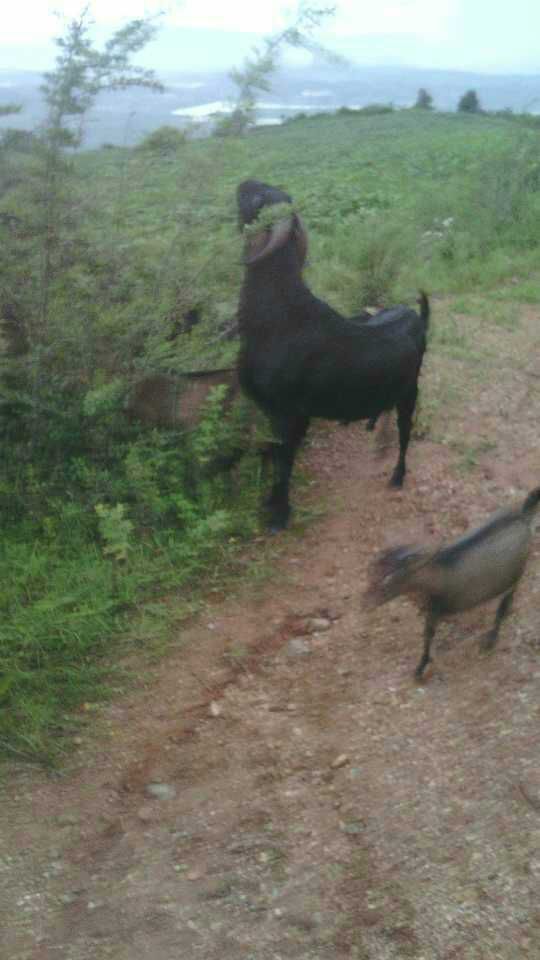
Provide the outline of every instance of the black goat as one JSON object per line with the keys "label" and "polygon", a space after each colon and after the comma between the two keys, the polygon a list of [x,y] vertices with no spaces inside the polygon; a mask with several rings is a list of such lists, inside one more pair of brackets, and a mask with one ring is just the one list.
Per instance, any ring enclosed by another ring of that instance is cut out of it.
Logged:
{"label": "black goat", "polygon": [[531,492],[520,506],[497,512],[486,523],[443,548],[435,549],[419,546],[400,546],[384,552],[377,557],[372,568],[371,581],[366,594],[367,601],[376,604],[384,603],[401,594],[411,594],[426,611],[423,653],[415,674],[419,680],[430,660],[430,649],[438,620],[475,606],[501,595],[493,627],[483,639],[482,648],[488,650],[496,645],[501,624],[511,609],[514,592],[525,569],[533,532],[533,521],[540,502],[540,486]]}
{"label": "black goat", "polygon": [[[271,529],[276,530],[286,527],[290,515],[289,484],[296,453],[314,416],[347,423],[365,418],[374,423],[381,412],[397,408],[400,443],[399,458],[390,483],[401,487],[406,469],[405,459],[417,397],[417,383],[425,349],[430,307],[425,293],[420,296],[421,313],[400,305],[371,316],[363,315],[359,324],[343,317],[323,301],[316,298],[301,278],[307,250],[307,236],[298,214],[286,211],[272,227],[246,236],[245,271],[239,306],[239,325],[241,344],[238,369],[241,386],[270,418],[279,443],[274,444],[274,483],[267,503]],[[264,207],[292,203],[289,194],[254,180],[241,182],[237,192],[240,228],[253,223]]]}

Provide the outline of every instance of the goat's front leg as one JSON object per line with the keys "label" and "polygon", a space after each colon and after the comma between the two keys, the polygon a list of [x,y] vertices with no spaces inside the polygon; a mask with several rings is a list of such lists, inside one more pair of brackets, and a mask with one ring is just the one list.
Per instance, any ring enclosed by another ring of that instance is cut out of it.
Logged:
{"label": "goat's front leg", "polygon": [[431,662],[430,652],[431,644],[434,637],[439,616],[437,609],[432,602],[427,609],[424,632],[424,643],[423,654],[415,672],[415,679],[420,680],[426,667]]}
{"label": "goat's front leg", "polygon": [[514,589],[508,593],[504,595],[498,606],[493,627],[482,639],[480,643],[480,648],[485,651],[493,650],[498,640],[500,627],[506,616],[510,613],[514,595]]}
{"label": "goat's front leg", "polygon": [[406,471],[406,455],[409,442],[414,412],[416,404],[417,394],[417,384],[415,383],[406,398],[398,406],[397,411],[398,415],[399,443],[400,448],[398,460],[390,481],[390,485],[396,487],[401,487],[403,482]]}
{"label": "goat's front leg", "polygon": [[268,514],[268,524],[271,532],[277,532],[283,529],[288,525],[290,514],[289,491],[290,479],[297,451],[307,431],[310,421],[308,417],[296,417],[287,419],[274,419],[274,428],[281,442],[273,445],[272,450],[272,457],[274,465],[274,479],[270,495],[266,503]]}

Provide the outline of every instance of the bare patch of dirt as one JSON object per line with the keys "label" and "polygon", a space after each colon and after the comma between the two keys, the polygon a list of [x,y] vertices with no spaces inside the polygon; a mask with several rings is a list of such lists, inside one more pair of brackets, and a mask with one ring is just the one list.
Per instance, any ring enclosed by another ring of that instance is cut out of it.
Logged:
{"label": "bare patch of dirt", "polygon": [[[314,483],[309,492],[294,489],[295,502],[325,498],[328,512],[299,538],[287,537],[272,578],[255,592],[250,582],[216,601],[183,632],[181,649],[169,653],[130,695],[101,709],[69,767],[54,779],[30,768],[12,767],[1,794],[0,903],[3,955],[11,960],[172,960],[180,957],[210,960],[342,960],[508,960],[540,956],[540,769],[538,764],[540,615],[539,543],[494,655],[481,655],[477,643],[493,616],[492,608],[477,610],[442,627],[433,670],[422,686],[411,680],[421,646],[421,620],[406,600],[367,613],[361,601],[372,551],[401,540],[452,537],[540,481],[538,312],[527,309],[515,334],[500,330],[482,377],[469,378],[467,362],[452,368],[464,399],[436,413],[436,427],[445,442],[417,441],[411,443],[408,478],[402,493],[385,487],[396,455],[395,445],[377,457],[375,440],[361,426],[314,430],[304,458]],[[429,355],[422,389],[436,391],[441,360]]]}

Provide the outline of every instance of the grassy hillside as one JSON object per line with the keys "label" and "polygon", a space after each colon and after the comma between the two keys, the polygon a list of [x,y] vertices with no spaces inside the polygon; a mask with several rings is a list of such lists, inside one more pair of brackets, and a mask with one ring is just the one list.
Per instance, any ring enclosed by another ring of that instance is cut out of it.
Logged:
{"label": "grassy hillside", "polygon": [[[58,190],[58,231],[44,296],[42,197],[36,172],[39,158],[28,148],[0,152],[0,232],[5,255],[0,270],[2,305],[31,333],[32,351],[4,357],[0,439],[5,467],[0,492],[4,521],[0,555],[2,622],[0,629],[0,748],[32,756],[49,755],[58,730],[74,730],[79,702],[102,695],[114,637],[140,639],[167,633],[200,576],[213,577],[257,527],[257,506],[264,480],[256,455],[247,456],[234,480],[208,477],[204,468],[212,454],[245,432],[245,411],[239,408],[232,423],[223,423],[220,395],[212,399],[203,422],[193,436],[127,425],[122,408],[131,383],[149,371],[193,369],[233,361],[237,344],[220,336],[233,323],[241,276],[241,243],[236,226],[234,190],[248,175],[287,188],[295,199],[310,234],[308,282],[342,311],[414,297],[419,286],[433,295],[460,294],[460,312],[483,312],[488,324],[511,327],[513,301],[538,302],[540,291],[537,269],[540,234],[540,131],[502,118],[406,112],[370,115],[349,112],[294,121],[282,127],[256,131],[242,140],[213,139],[137,150],[107,149],[74,157]],[[451,315],[442,310],[433,327],[433,349],[447,359],[483,346],[464,339]],[[192,334],[173,336],[187,309],[198,306],[204,319]],[[171,605],[156,604],[152,598],[174,588],[181,598]],[[429,407],[437,398],[427,398],[422,429],[429,429]]]}
{"label": "grassy hillside", "polygon": [[[348,308],[362,304],[365,286],[378,258],[393,266],[394,278],[381,293],[402,296],[422,283],[440,292],[488,285],[534,263],[532,252],[538,240],[539,129],[522,127],[504,118],[406,111],[373,116],[351,113],[298,120],[279,128],[257,130],[243,140],[206,140],[186,144],[176,153],[160,160],[141,151],[103,151],[80,158],[89,193],[94,182],[97,228],[119,220],[117,240],[133,241],[156,270],[182,277],[195,295],[207,297],[209,315],[217,316],[227,303],[232,311],[240,278],[239,245],[235,232],[234,187],[248,175],[284,186],[292,193],[310,230],[311,256],[310,282]],[[442,220],[454,219],[442,242],[437,236]]]}

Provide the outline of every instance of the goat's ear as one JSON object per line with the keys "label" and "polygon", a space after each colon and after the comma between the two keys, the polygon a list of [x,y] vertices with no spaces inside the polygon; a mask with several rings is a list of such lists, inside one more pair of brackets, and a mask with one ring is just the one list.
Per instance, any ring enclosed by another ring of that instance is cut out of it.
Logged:
{"label": "goat's ear", "polygon": [[248,267],[266,258],[279,249],[286,243],[289,238],[293,225],[293,217],[287,217],[276,222],[271,229],[263,231],[251,237],[247,240],[244,262]]}

